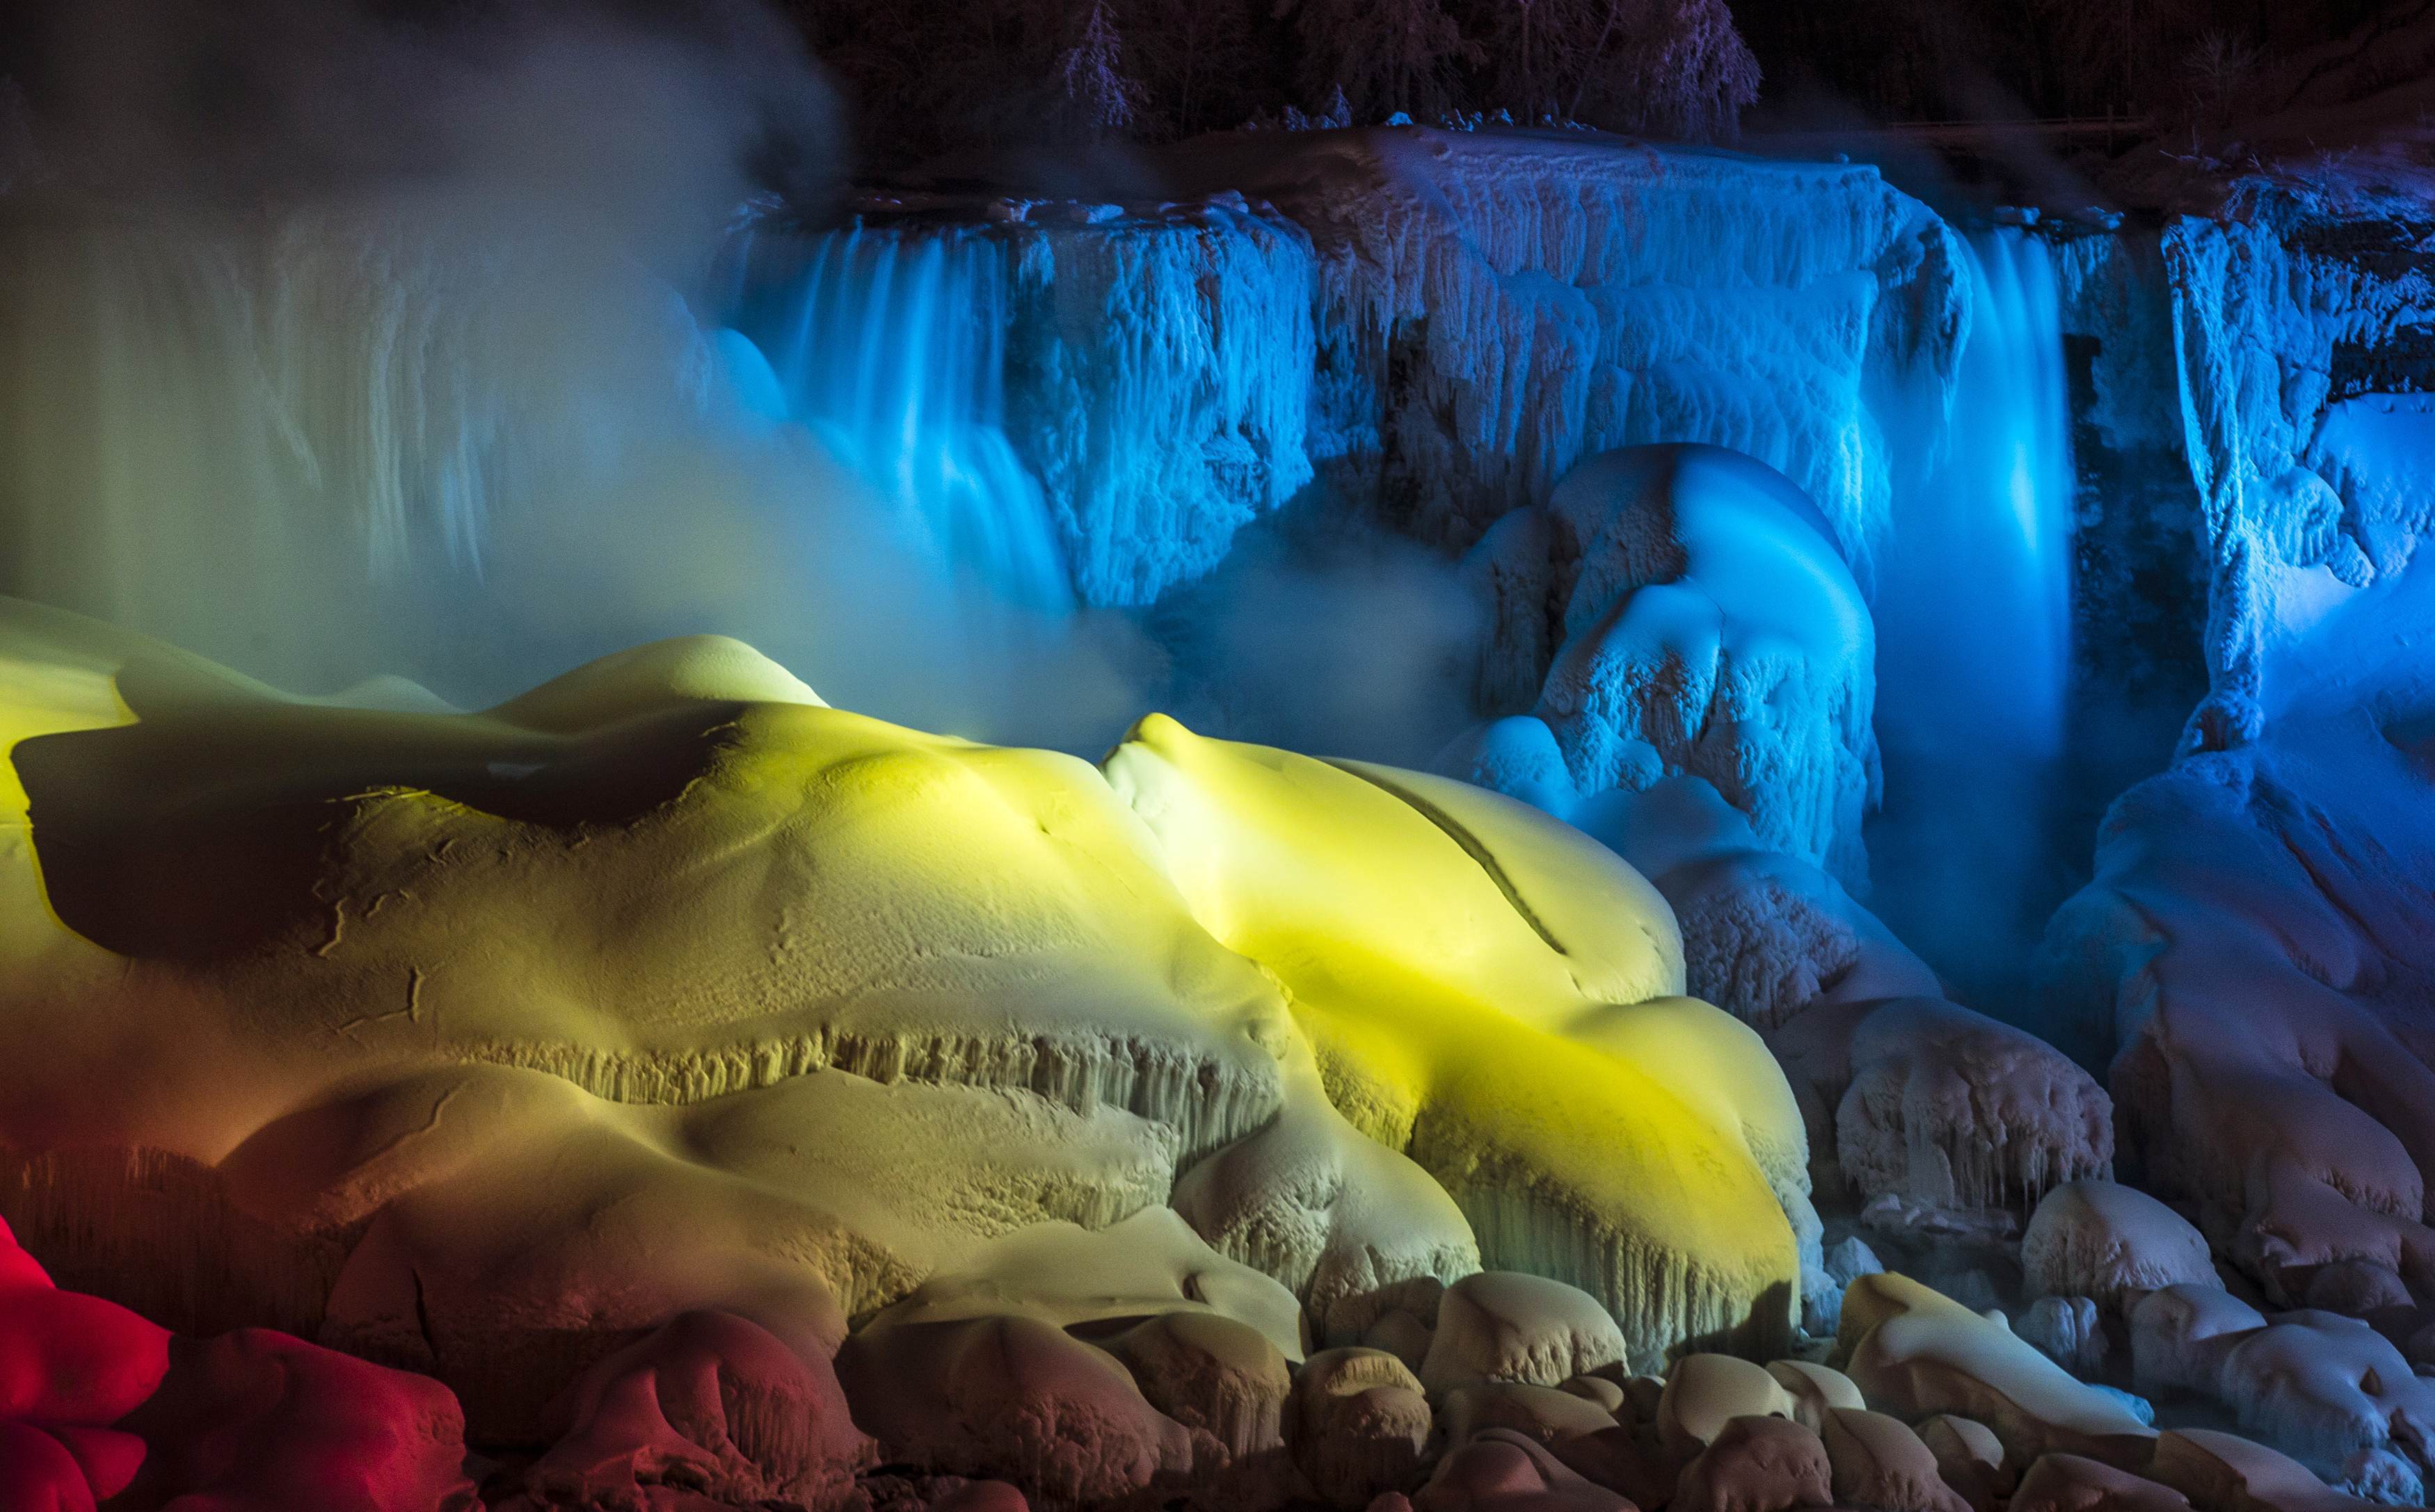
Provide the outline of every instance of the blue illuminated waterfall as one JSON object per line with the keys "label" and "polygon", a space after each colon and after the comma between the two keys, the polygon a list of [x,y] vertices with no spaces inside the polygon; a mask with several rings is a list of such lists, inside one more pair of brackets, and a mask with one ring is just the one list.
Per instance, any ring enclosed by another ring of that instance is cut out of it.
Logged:
{"label": "blue illuminated waterfall", "polygon": [[[2049,815],[2064,745],[2071,655],[2070,527],[2075,485],[2057,282],[2046,242],[2023,231],[2001,229],[1972,235],[1966,250],[1973,306],[1951,411],[1936,442],[1916,437],[1930,463],[1899,490],[1875,607],[1879,642],[1878,728],[1886,770],[1885,812],[1869,835],[1879,913],[1966,989],[1986,962],[2017,960],[2019,931],[2033,931],[2063,884]],[[1981,980],[1976,996],[2002,999],[2008,985]]]}
{"label": "blue illuminated waterfall", "polygon": [[1993,690],[1983,713],[1989,729],[2023,755],[2051,757],[2062,743],[2070,657],[2070,519],[2074,484],[2058,292],[2046,243],[2021,231],[2001,230],[1973,237],[1971,275],[1976,304],[1957,397],[1948,455],[1933,488],[1943,503],[1919,513],[1910,527],[1924,532],[1923,547],[1942,558],[1944,576],[1966,587],[1968,610],[1948,618],[1945,630],[1976,674],[1971,685]]}
{"label": "blue illuminated waterfall", "polygon": [[1069,609],[1073,599],[1062,555],[1039,482],[1017,455],[1005,431],[1004,376],[1011,252],[1004,241],[971,227],[855,227],[802,239],[754,238],[742,253],[748,292],[737,319],[749,346],[723,333],[730,371],[747,401],[806,427],[826,450],[893,510],[900,527],[934,563],[1015,604],[1050,612]]}

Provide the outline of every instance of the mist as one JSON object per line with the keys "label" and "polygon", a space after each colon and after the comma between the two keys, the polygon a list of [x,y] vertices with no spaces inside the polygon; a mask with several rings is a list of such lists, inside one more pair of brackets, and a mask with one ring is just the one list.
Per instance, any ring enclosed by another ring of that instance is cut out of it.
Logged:
{"label": "mist", "polygon": [[772,195],[815,216],[849,168],[845,135],[821,77],[785,26],[751,4],[709,8],[679,28],[613,5],[536,4],[431,22],[357,7],[122,5],[42,15],[25,82],[29,165],[0,202],[0,590],[122,623],[300,693],[331,694],[378,673],[408,676],[460,707],[487,704],[593,657],[658,636],[715,631],[752,642],[838,704],[930,729],[1096,753],[1150,707],[1172,707],[1214,731],[1420,761],[1464,717],[1449,668],[1471,612],[1445,563],[1348,525],[1322,546],[1281,538],[1149,615],[1043,610],[942,553],[808,428],[769,419],[722,347],[717,274],[740,205]]}
{"label": "mist", "polygon": [[[314,7],[272,7],[250,43],[199,10],[120,11],[115,28],[61,22],[33,92],[34,185],[0,204],[0,421],[11,441],[0,479],[0,587],[150,632],[296,691],[330,692],[378,672],[407,675],[459,704],[486,703],[589,658],[658,635],[719,631],[751,640],[840,702],[938,728],[1068,743],[1103,738],[1135,701],[1127,667],[1155,662],[1125,625],[1055,623],[1005,605],[890,532],[887,513],[809,438],[747,414],[719,362],[702,288],[738,204],[774,186],[755,168],[773,163],[817,188],[838,151],[826,93],[809,63],[759,11],[734,7],[682,33],[638,26],[605,9],[540,8],[445,32]],[[172,60],[216,59],[272,87],[233,115],[182,87]]]}

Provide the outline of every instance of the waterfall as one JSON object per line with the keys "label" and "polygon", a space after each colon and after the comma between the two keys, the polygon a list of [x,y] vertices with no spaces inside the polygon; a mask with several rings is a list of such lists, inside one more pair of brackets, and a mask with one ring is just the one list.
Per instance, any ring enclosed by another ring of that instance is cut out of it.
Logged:
{"label": "waterfall", "polygon": [[1012,250],[1004,240],[976,227],[855,227],[801,240],[751,235],[741,251],[740,343],[723,343],[740,394],[767,394],[892,510],[898,525],[934,563],[1015,605],[1049,612],[1069,609],[1073,601],[1064,558],[1040,482],[1017,455],[1006,433],[1004,387]]}
{"label": "waterfall", "polygon": [[1875,608],[1879,643],[1879,733],[1886,769],[1885,811],[1869,836],[1880,913],[1948,976],[2000,1000],[2012,988],[1985,974],[2016,958],[2066,882],[2048,815],[2064,747],[2070,665],[2070,522],[2075,486],[2057,283],[2046,243],[2017,229],[1977,232],[1966,247],[1973,306],[1949,418],[1932,447],[1919,438],[1926,469],[1899,490]]}
{"label": "waterfall", "polygon": [[[1913,522],[1935,549],[1977,589],[1949,627],[1967,636],[1953,646],[1977,670],[1977,686],[1995,691],[1984,714],[2021,755],[2051,758],[2062,745],[2070,659],[2070,519],[2074,484],[2057,284],[2046,242],[2019,230],[1999,230],[1972,238],[1973,325],[1963,354],[1949,451],[1935,489],[1944,503]],[[1970,507],[1971,500],[1994,500],[1993,508]]]}

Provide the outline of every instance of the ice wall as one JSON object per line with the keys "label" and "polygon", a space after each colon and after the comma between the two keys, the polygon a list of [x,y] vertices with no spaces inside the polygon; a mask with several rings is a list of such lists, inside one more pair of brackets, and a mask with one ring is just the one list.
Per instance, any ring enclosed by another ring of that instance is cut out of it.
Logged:
{"label": "ice wall", "polygon": [[1579,458],[1624,444],[1692,441],[1730,446],[1780,469],[1821,505],[1863,584],[1884,528],[1893,469],[1886,428],[1899,391],[1920,379],[1939,394],[1949,385],[1969,296],[1955,237],[1934,215],[1863,165],[1785,163],[1566,134],[1399,129],[1226,138],[1179,150],[1183,172],[1265,198],[1309,232],[1318,260],[1321,350],[1309,451],[1322,474],[1422,537],[1463,548],[1511,507],[1542,501]]}
{"label": "ice wall", "polygon": [[2435,226],[2388,219],[2351,220],[2301,194],[2261,189],[2239,216],[2179,216],[2163,231],[2162,249],[2172,302],[2185,448],[2202,500],[2211,578],[2205,648],[2212,690],[2185,737],[2197,748],[2225,748],[2255,738],[2272,710],[2301,696],[2314,677],[2310,629],[2332,603],[2402,574],[2428,523],[2424,486],[2414,481],[2428,434],[2418,391],[2435,372],[2427,354],[2435,320],[2435,262],[2423,249]]}
{"label": "ice wall", "polygon": [[1315,352],[1308,241],[1293,225],[1221,196],[1194,205],[1147,207],[998,201],[949,217],[878,212],[849,228],[819,234],[755,233],[746,252],[739,325],[772,361],[792,418],[812,425],[884,493],[933,524],[942,548],[1018,600],[1051,604],[1070,593],[1092,605],[1139,605],[1214,568],[1244,524],[1279,507],[1312,476],[1304,438]]}

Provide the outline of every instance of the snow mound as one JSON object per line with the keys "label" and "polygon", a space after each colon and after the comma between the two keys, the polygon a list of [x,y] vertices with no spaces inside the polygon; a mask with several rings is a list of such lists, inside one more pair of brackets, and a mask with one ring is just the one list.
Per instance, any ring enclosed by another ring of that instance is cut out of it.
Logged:
{"label": "snow mound", "polygon": [[1872,729],[1875,647],[1867,610],[1821,515],[1785,477],[1752,458],[1709,446],[1646,446],[1586,459],[1557,487],[1540,520],[1528,510],[1503,521],[1479,550],[1498,597],[1499,640],[1520,665],[1501,681],[1526,677],[1519,666],[1547,665],[1531,714],[1549,728],[1570,785],[1580,794],[1644,788],[1663,775],[1701,775],[1747,816],[1768,844],[1853,879],[1865,873],[1859,825],[1874,792],[1876,754]]}
{"label": "snow mound", "polygon": [[[484,1441],[546,1446],[568,1431],[548,1410],[566,1384],[677,1315],[715,1310],[817,1359],[875,1312],[912,1365],[875,1375],[904,1422],[964,1422],[926,1463],[963,1475],[1009,1447],[983,1428],[1038,1369],[1095,1413],[1088,1452],[1051,1433],[1002,1471],[1055,1501],[1139,1488],[1181,1464],[1282,1467],[1283,1365],[1301,1356],[1305,1303],[1331,1330],[1426,1359],[1443,1286],[1488,1262],[1580,1285],[1554,1313],[1505,1296],[1487,1314],[1587,1341],[1563,1377],[1624,1353],[1653,1363],[1699,1339],[1763,1349],[1788,1336],[1815,1233],[1800,1112],[1754,1034],[1682,995],[1681,949],[1665,902],[1614,854],[1532,809],[1442,779],[1207,741],[1153,717],[1099,769],[1070,758],[929,736],[834,709],[734,642],[643,647],[481,713],[356,708],[289,698],[193,658],[57,612],[0,606],[0,1207],[73,1278],[184,1322],[280,1324],[447,1383]],[[659,1443],[642,1405],[632,1364],[601,1367],[600,1442]],[[941,1405],[927,1379],[971,1350],[1000,1384]]]}
{"label": "snow mound", "polygon": [[2360,710],[2280,725],[2263,745],[2190,758],[2117,799],[2100,833],[2096,881],[2055,916],[2044,950],[2050,996],[2114,1054],[2111,1070],[2128,1169],[2149,1191],[2189,1207],[2218,1254],[2254,1280],[2273,1306],[2325,1306],[2377,1318],[2435,1299],[2435,1236],[2423,1222],[2425,1173],[2435,1160],[2435,1073],[2424,1050],[2422,997],[2435,902],[2425,879],[2435,872],[2435,812],[2413,721]]}
{"label": "snow mound", "polygon": [[2022,1239],[2022,1263],[2031,1296],[2089,1298],[2111,1304],[2121,1300],[2125,1292],[2149,1291],[2181,1283],[2215,1284],[2216,1275],[2204,1236],[2170,1209],[2145,1193],[2108,1181],[2080,1180],[2056,1187],[2041,1200]]}
{"label": "snow mound", "polygon": [[1168,718],[1150,716],[1105,763],[1110,782],[1158,837],[1179,887],[1222,943],[1272,971],[1315,1047],[1329,1100],[1367,1136],[1409,1155],[1460,1203],[1491,1267],[1530,1271],[1580,1286],[1613,1312],[1636,1360],[1714,1333],[1765,1348],[1790,1328],[1800,1231],[1813,1234],[1799,1117],[1756,1037],[1716,1009],[1681,998],[1681,956],[1670,916],[1646,882],[1608,852],[1528,806],[1444,779],[1351,763],[1334,764],[1196,736]]}
{"label": "snow mound", "polygon": [[1494,725],[1471,748],[1470,771],[1569,818],[1632,864],[1670,902],[1683,934],[1687,986],[1759,1031],[1791,1084],[1805,1124],[1815,1189],[1910,1213],[1973,1213],[2032,1203],[2056,1183],[2108,1174],[2113,1157],[2112,1106],[2102,1088],[2060,1052],[2035,1037],[1943,1000],[1936,975],[1819,868],[1763,845],[1745,817],[1701,778],[1666,778],[1639,793],[1571,799],[1551,763],[1514,759],[1542,737],[1529,720]]}

